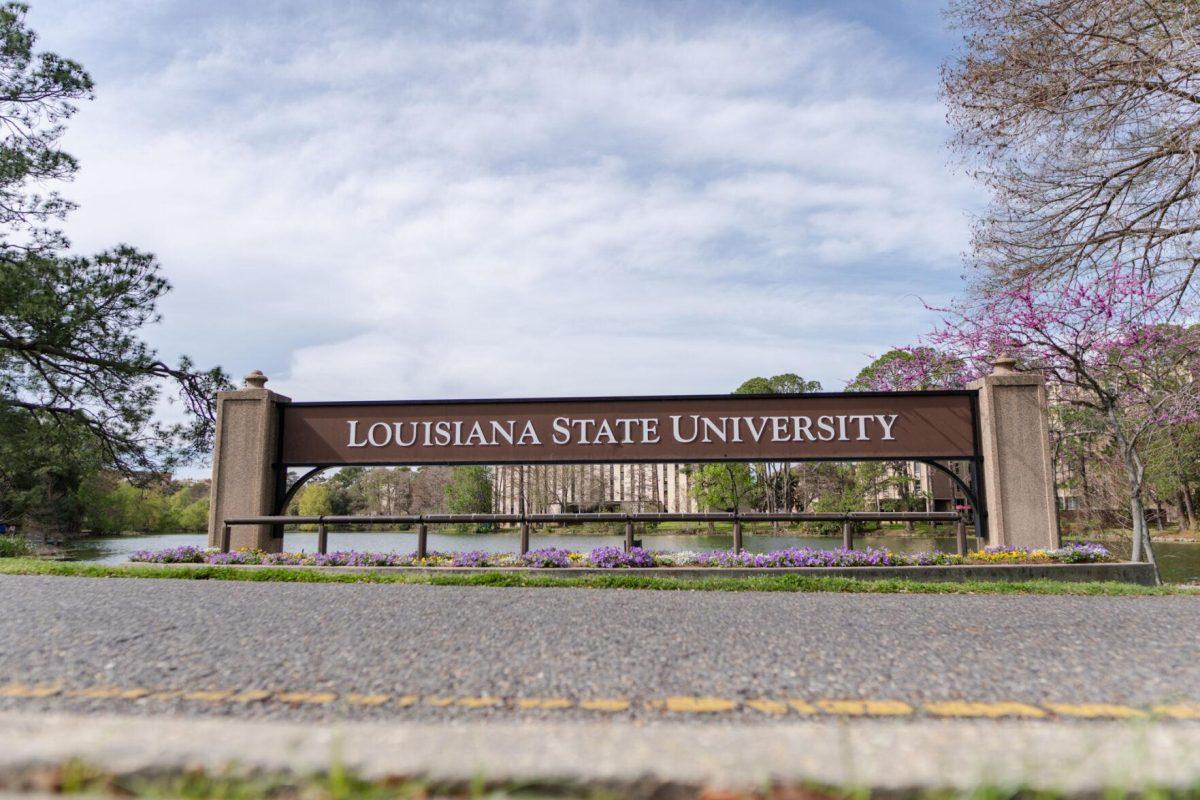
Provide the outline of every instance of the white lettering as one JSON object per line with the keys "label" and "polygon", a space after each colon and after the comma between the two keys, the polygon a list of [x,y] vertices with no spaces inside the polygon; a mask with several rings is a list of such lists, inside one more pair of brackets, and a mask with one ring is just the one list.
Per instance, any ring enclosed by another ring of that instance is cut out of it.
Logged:
{"label": "white lettering", "polygon": [[760,426],[756,429],[754,425],[754,418],[750,417],[744,417],[744,419],[750,432],[755,442],[759,441],[768,424],[768,419],[760,417]]}
{"label": "white lettering", "polygon": [[406,443],[402,437],[402,432],[404,423],[400,422],[393,423],[394,431],[394,441],[397,446],[404,447],[410,447],[416,442],[417,436],[417,422],[408,422],[412,434],[410,438]]}
{"label": "white lettering", "polygon": [[[596,431],[593,441],[594,444],[617,444],[617,440],[610,424],[607,419],[601,419]],[[602,438],[606,438],[608,441],[602,441]]]}
{"label": "white lettering", "polygon": [[894,414],[890,415],[874,415],[884,429],[884,433],[881,440],[894,440],[895,437],[892,434],[892,428],[899,415]]}
{"label": "white lettering", "polygon": [[726,424],[727,418],[721,417],[721,425],[719,428],[709,417],[704,417],[703,422],[705,428],[702,441],[708,444],[711,440],[709,437],[710,432],[713,436],[718,436],[722,442],[726,442]]}
{"label": "white lettering", "polygon": [[514,432],[515,420],[509,420],[505,423],[501,423],[497,421],[491,421],[492,441],[492,445],[498,445],[501,437],[511,446],[514,441]]}
{"label": "white lettering", "polygon": [[[377,447],[385,446],[390,443],[392,430],[388,423],[378,422],[373,424],[368,428],[367,439],[372,446]],[[382,441],[376,441],[376,431],[380,429],[383,433]]]}
{"label": "white lettering", "polygon": [[526,438],[530,438],[533,445],[541,445],[541,442],[531,421],[526,420],[523,430],[517,442],[518,445],[524,445]]}
{"label": "white lettering", "polygon": [[349,447],[365,447],[367,443],[364,441],[355,443],[356,434],[357,432],[358,420],[348,420],[349,430]]}
{"label": "white lettering", "polygon": [[689,438],[684,439],[681,433],[680,423],[681,415],[671,415],[670,418],[672,422],[672,428],[674,440],[681,443],[689,443],[693,441],[697,438],[699,431],[699,416],[694,414],[691,417],[693,424],[692,436]]}

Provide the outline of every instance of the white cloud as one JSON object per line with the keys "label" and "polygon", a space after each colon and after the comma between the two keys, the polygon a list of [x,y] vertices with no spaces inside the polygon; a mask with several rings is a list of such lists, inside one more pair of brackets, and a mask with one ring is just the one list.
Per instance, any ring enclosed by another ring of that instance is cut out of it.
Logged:
{"label": "white cloud", "polygon": [[[920,334],[927,316],[909,292],[937,299],[954,289],[972,189],[944,165],[942,121],[931,74],[917,72],[877,33],[827,16],[706,14],[679,20],[632,5],[510,6],[503,25],[492,25],[479,6],[453,16],[444,3],[413,7],[405,25],[347,13],[332,22],[321,6],[305,14],[250,17],[242,24],[156,15],[176,46],[160,59],[124,64],[104,81],[105,61],[153,10],[137,4],[125,7],[127,26],[97,32],[78,22],[58,30],[60,50],[77,40],[100,78],[100,98],[74,121],[69,144],[85,167],[69,194],[82,203],[69,230],[84,249],[126,240],[158,253],[176,287],[155,341],[240,372],[261,366],[279,390],[302,399],[724,391],[753,374],[797,371],[835,388],[875,352]],[[625,15],[617,22],[602,13],[615,7]]]}

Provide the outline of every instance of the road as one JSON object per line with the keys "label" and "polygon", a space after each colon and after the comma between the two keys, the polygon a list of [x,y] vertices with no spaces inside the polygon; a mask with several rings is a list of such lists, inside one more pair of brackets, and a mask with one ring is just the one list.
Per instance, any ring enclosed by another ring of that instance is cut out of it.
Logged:
{"label": "road", "polygon": [[822,715],[969,716],[1124,716],[1163,706],[1180,717],[1200,719],[1200,597],[1103,597],[737,593],[260,583],[0,576],[0,710],[191,714],[311,720],[338,718],[435,720],[647,718],[717,724],[749,718],[791,720]]}

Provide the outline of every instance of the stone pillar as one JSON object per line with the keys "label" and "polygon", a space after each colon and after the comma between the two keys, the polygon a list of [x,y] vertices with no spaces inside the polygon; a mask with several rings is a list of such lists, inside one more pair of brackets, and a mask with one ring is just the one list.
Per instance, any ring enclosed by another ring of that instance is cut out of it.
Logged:
{"label": "stone pillar", "polygon": [[[242,389],[218,393],[208,533],[208,546],[219,546],[224,519],[239,516],[257,516],[273,514],[280,477],[276,463],[279,431],[278,405],[290,400],[264,388],[267,378],[258,370],[247,375]],[[254,548],[270,552],[280,552],[283,542],[282,535],[276,537],[271,525],[232,527],[231,549]]]}
{"label": "stone pillar", "polygon": [[989,545],[1058,548],[1060,544],[1055,503],[1054,478],[1049,432],[1047,395],[1044,380],[1038,375],[1017,373],[1014,359],[1002,357],[995,361],[993,373],[967,385],[978,392],[983,481],[985,490]]}

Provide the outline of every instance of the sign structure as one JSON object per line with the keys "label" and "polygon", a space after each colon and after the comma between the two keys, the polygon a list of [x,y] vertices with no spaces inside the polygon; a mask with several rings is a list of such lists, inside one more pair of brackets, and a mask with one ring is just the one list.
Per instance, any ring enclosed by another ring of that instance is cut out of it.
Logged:
{"label": "sign structure", "polygon": [[974,459],[980,455],[976,391],[941,391],[937,392],[756,395],[358,403],[281,403],[280,466],[547,463],[762,461],[915,459]]}

